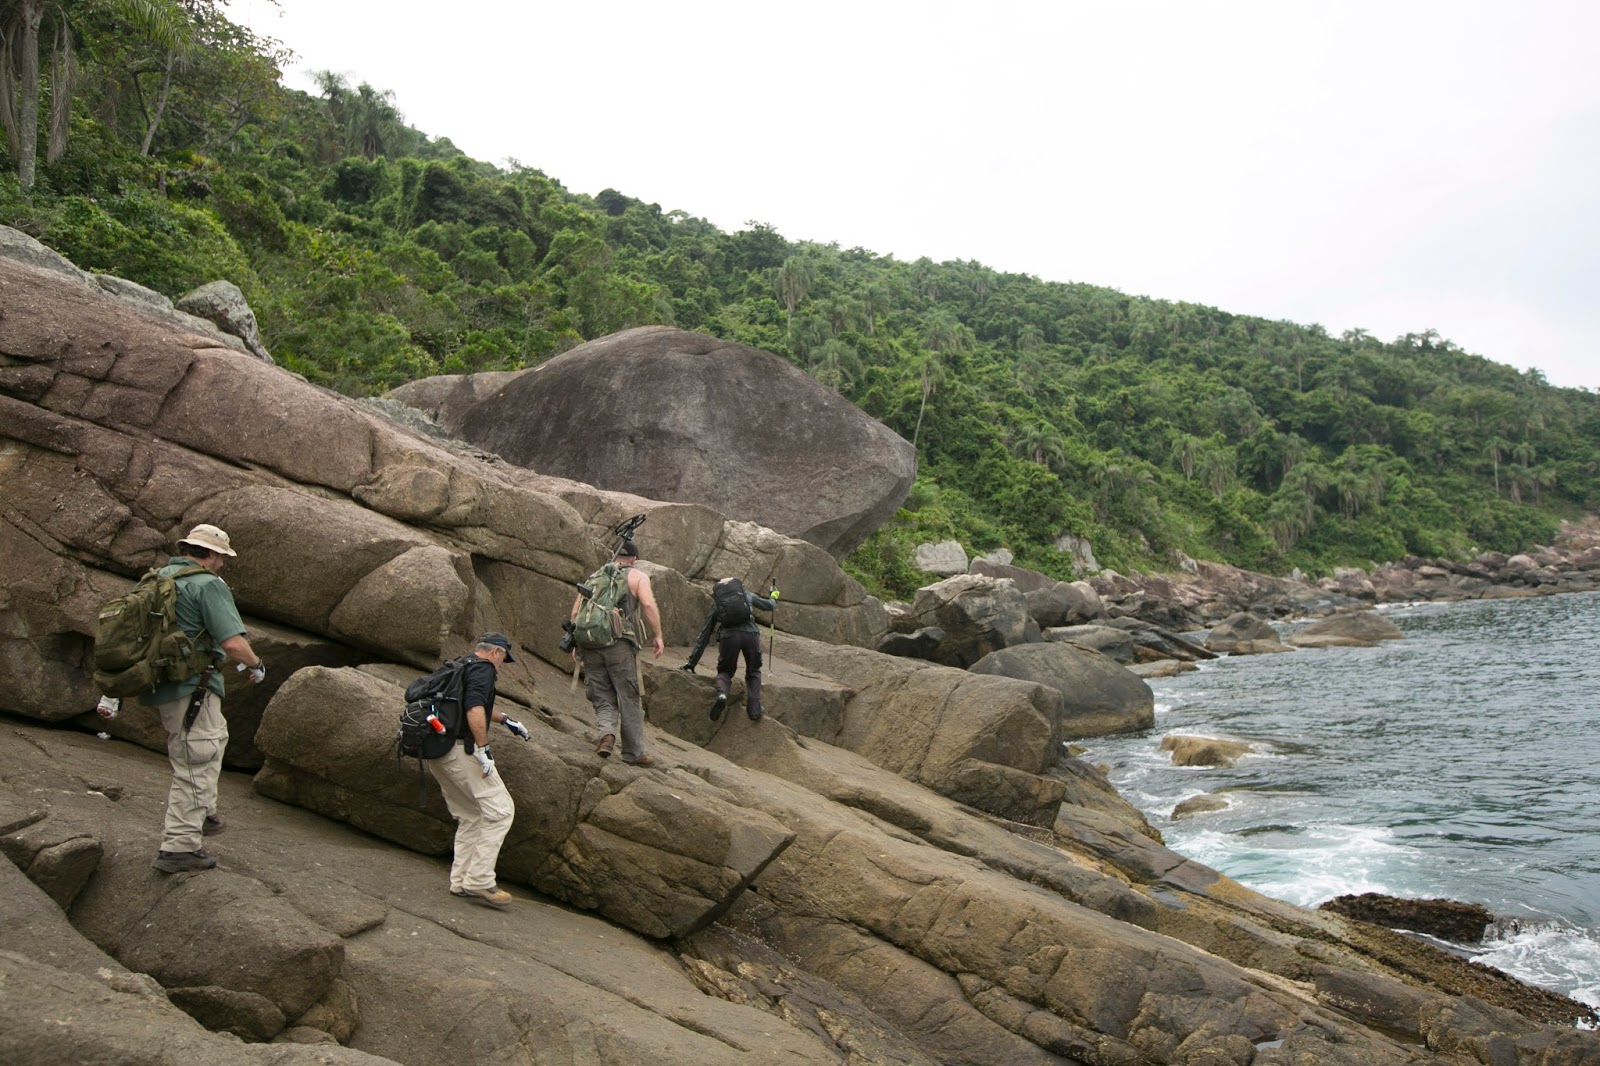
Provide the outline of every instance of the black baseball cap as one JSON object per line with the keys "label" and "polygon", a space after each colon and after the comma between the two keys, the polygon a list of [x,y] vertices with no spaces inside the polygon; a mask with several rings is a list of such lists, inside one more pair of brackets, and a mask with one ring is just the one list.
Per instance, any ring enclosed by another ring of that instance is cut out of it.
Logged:
{"label": "black baseball cap", "polygon": [[633,557],[637,558],[639,554],[635,543],[630,539],[623,539],[620,544],[617,553],[618,557]]}
{"label": "black baseball cap", "polygon": [[512,645],[508,638],[500,632],[489,632],[479,637],[477,643],[498,646],[506,651],[505,662],[516,662],[512,652]]}

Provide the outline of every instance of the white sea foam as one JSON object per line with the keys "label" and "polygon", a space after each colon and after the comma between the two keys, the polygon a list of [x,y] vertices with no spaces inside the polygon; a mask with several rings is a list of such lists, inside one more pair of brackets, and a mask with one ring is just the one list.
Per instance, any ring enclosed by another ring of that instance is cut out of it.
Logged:
{"label": "white sea foam", "polygon": [[1191,835],[1168,831],[1178,851],[1214,868],[1227,870],[1234,879],[1266,895],[1308,907],[1339,895],[1369,892],[1392,894],[1393,870],[1415,856],[1412,849],[1392,842],[1393,832],[1383,828],[1342,825],[1262,826],[1245,833],[1200,829]]}
{"label": "white sea foam", "polygon": [[1472,952],[1476,960],[1537,986],[1561,990],[1572,999],[1592,1007],[1600,1007],[1600,939],[1594,931],[1577,928],[1565,922],[1510,923],[1507,929],[1494,928],[1480,949]]}

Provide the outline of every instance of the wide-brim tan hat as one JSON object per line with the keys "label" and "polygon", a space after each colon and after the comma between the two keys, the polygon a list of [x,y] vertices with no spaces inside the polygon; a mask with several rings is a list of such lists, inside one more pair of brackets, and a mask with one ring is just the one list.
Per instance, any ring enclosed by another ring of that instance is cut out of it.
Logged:
{"label": "wide-brim tan hat", "polygon": [[201,547],[226,556],[233,557],[237,554],[232,550],[229,536],[221,529],[211,524],[198,524],[180,542],[180,544],[189,544]]}

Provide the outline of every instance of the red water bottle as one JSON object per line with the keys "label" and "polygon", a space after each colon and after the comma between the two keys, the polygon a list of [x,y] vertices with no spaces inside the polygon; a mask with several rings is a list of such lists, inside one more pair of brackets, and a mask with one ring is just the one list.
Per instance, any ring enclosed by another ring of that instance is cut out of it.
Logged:
{"label": "red water bottle", "polygon": [[446,728],[443,722],[434,713],[430,713],[426,720],[433,730],[437,733],[441,733],[445,732]]}

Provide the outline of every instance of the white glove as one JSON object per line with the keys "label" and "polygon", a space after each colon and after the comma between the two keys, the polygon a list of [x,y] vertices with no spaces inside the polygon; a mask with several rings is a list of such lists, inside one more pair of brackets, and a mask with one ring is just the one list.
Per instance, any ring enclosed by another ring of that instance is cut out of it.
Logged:
{"label": "white glove", "polygon": [[525,741],[530,740],[530,734],[527,728],[518,721],[507,717],[503,717],[502,722],[510,732],[515,736]]}
{"label": "white glove", "polygon": [[487,778],[494,773],[494,767],[488,744],[475,747],[474,757],[482,768],[483,772],[483,777]]}
{"label": "white glove", "polygon": [[257,664],[249,666],[241,662],[236,667],[236,672],[248,671],[248,679],[253,684],[258,684],[263,682],[266,675],[264,660],[258,660]]}

